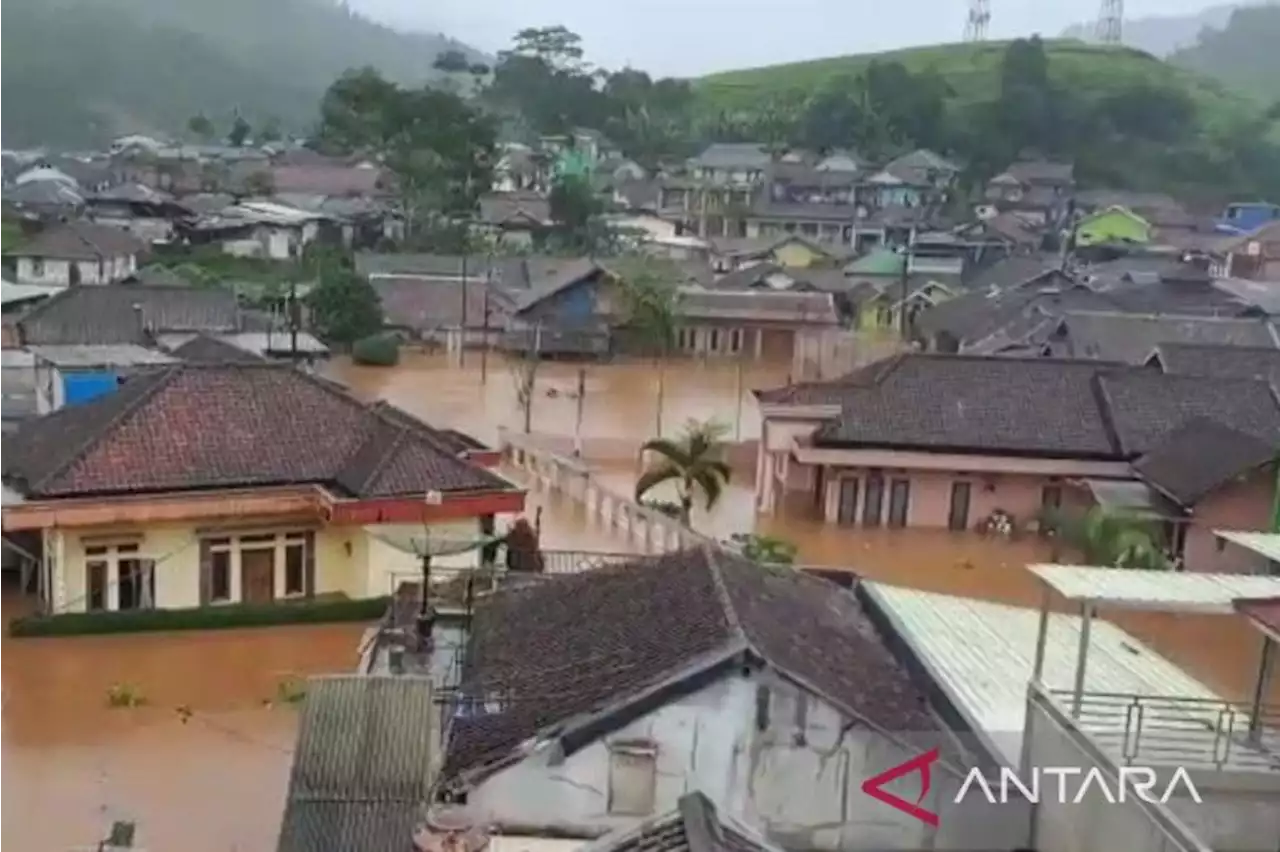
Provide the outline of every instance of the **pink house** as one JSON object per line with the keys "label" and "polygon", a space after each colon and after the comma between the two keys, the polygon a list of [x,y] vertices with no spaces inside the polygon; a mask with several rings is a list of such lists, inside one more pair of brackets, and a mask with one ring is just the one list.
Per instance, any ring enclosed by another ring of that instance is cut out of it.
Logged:
{"label": "pink house", "polygon": [[764,421],[757,459],[756,494],[759,510],[768,514],[799,503],[829,523],[859,527],[928,527],[970,531],[1006,514],[1020,528],[1035,528],[1045,507],[1107,505],[1147,513],[1164,521],[1170,547],[1194,570],[1231,570],[1212,529],[1269,529],[1280,440],[1280,403],[1266,379],[1172,375],[1159,369],[1086,361],[909,353],[874,363],[835,381],[792,385],[756,393]]}

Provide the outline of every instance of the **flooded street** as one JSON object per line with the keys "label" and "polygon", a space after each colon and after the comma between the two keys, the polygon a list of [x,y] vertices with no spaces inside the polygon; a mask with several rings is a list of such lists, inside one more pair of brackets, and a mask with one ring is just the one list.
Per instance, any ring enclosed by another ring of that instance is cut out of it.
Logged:
{"label": "flooded street", "polygon": [[[4,749],[3,843],[9,848],[37,852],[93,847],[114,820],[137,820],[140,848],[192,852],[273,849],[285,795],[298,708],[280,700],[282,687],[311,674],[351,671],[365,624],[36,640],[3,639]],[[726,422],[737,442],[734,477],[713,511],[695,507],[694,527],[717,539],[755,529],[797,543],[800,563],[850,569],[867,579],[1018,605],[1038,606],[1039,590],[1024,565],[1049,558],[1047,545],[1035,537],[1011,542],[964,533],[847,529],[817,522],[808,506],[796,505],[776,517],[757,519],[754,504],[754,446],[760,420],[750,390],[786,382],[786,368],[738,369],[736,364],[687,362],[666,368],[662,433],[675,435],[688,418]],[[577,365],[550,363],[538,368],[532,407],[532,432],[561,453],[573,450],[580,409],[582,449],[600,481],[620,495],[631,496],[637,472],[636,449],[657,432],[657,377],[649,364],[589,365],[580,408]],[[500,426],[524,429],[513,372],[498,356],[490,356],[483,382],[480,354],[472,352],[464,367],[449,366],[444,356],[408,353],[397,369],[359,368],[338,360],[327,371],[366,399],[386,399],[438,426],[459,429],[493,443]],[[1256,673],[1260,639],[1242,620],[1235,618],[1101,613],[1227,696],[1246,699]],[[545,550],[634,551],[620,533],[604,529],[568,497],[531,488],[527,515],[540,518]],[[107,695],[121,684],[143,699],[142,707],[110,707]],[[4,600],[5,621],[20,613],[21,601]],[[674,493],[658,490],[651,497],[670,500]],[[1280,702],[1280,677],[1272,696]],[[521,482],[519,471],[503,472]]]}

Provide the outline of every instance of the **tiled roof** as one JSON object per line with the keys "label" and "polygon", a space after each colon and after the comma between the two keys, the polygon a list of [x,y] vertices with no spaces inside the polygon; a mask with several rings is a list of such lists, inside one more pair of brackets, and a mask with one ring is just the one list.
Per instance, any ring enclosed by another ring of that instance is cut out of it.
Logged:
{"label": "tiled roof", "polygon": [[681,797],[674,810],[646,820],[636,826],[618,830],[598,839],[583,847],[579,852],[781,852],[781,850],[754,830],[722,814],[704,793],[692,792]]}
{"label": "tiled roof", "polygon": [[811,689],[846,715],[895,732],[939,730],[926,701],[881,642],[854,596],[800,572],[773,570],[707,547],[649,557],[494,595],[477,608],[462,692],[492,712],[474,712],[453,718],[442,776],[459,782],[461,773],[480,773],[513,755],[518,746],[533,737],[556,735],[575,747],[604,734],[613,717],[608,708],[626,705],[629,713],[659,706],[684,690],[695,689],[722,666],[739,668],[744,653]]}
{"label": "tiled roof", "polygon": [[512,488],[505,480],[465,461],[427,436],[430,426],[406,424],[403,413],[393,416],[376,406],[365,405],[334,384],[281,364],[259,363],[184,364],[136,375],[111,394],[27,422],[4,440],[4,479],[20,483],[27,495],[54,498],[130,492],[148,492],[315,483],[352,497],[396,496],[431,491],[498,491]]}
{"label": "tiled roof", "polygon": [[697,167],[723,169],[764,170],[772,161],[772,157],[764,143],[713,143],[703,150],[700,154],[689,161],[690,166]]}
{"label": "tiled roof", "polygon": [[909,353],[882,360],[835,381],[796,385],[757,393],[762,404],[841,406],[842,414],[815,434],[814,444],[912,449],[941,452],[980,452],[1119,460],[1132,459],[1159,446],[1173,430],[1197,418],[1209,418],[1268,443],[1280,441],[1280,405],[1265,382],[1167,375],[1150,369],[1095,361]]}
{"label": "tiled roof", "polygon": [[1269,385],[1262,381],[1250,379],[1226,379],[1171,375],[1143,369],[1105,372],[1099,375],[1099,386],[1122,452],[1129,456],[1153,450],[1163,442],[1170,431],[1197,418],[1212,419],[1274,445],[1280,437],[1280,407]]}
{"label": "tiled roof", "polygon": [[549,224],[551,220],[550,203],[547,197],[530,193],[495,193],[481,197],[479,204],[479,217],[482,222],[496,226],[511,225],[528,226]]}
{"label": "tiled roof", "polygon": [[[375,276],[369,281],[379,296],[387,326],[422,331],[461,327],[464,323],[469,328],[503,328],[511,309],[509,301],[498,288],[479,280],[467,280],[464,284],[455,280],[434,280],[404,276]],[[489,315],[486,323],[486,310]]]}
{"label": "tiled roof", "polygon": [[1055,319],[1069,309],[1106,309],[1114,306],[1106,297],[1080,285],[1073,284],[1057,271],[1046,271],[1041,267],[1021,283],[1010,287],[992,286],[986,289],[974,289],[943,301],[921,312],[913,322],[916,332],[928,337],[944,333],[951,335],[963,349],[977,345],[994,336],[1013,339],[1019,335],[1010,332],[1017,326],[1027,327],[1026,320],[1033,320],[1029,327],[1039,326],[1047,319]]}
{"label": "tiled roof", "polygon": [[436,711],[430,679],[407,676],[356,675],[315,678],[308,681],[277,850],[283,852],[407,852],[413,848],[413,832],[422,824],[430,794],[434,749],[438,739],[433,733]]}
{"label": "tiled roof", "polygon": [[16,256],[71,260],[95,260],[142,253],[148,249],[147,245],[136,237],[121,229],[86,221],[72,221],[51,226],[12,252],[6,252]]}
{"label": "tiled roof", "polygon": [[257,355],[235,346],[218,337],[203,334],[199,334],[186,342],[172,349],[172,354],[179,359],[190,362],[207,363],[246,362],[259,362],[264,360]]}
{"label": "tiled roof", "polygon": [[842,398],[843,415],[815,436],[818,443],[977,450],[1029,454],[1106,457],[1116,454],[1112,437],[1098,404],[1094,380],[1098,367],[1095,363],[1042,359],[1017,359],[913,354],[897,358],[872,387],[850,389]]}
{"label": "tiled roof", "polygon": [[1020,161],[1011,164],[1006,170],[1005,174],[1009,175],[1021,183],[1037,183],[1066,184],[1072,182],[1074,178],[1074,164],[1045,161]]}
{"label": "tiled roof", "polygon": [[1076,357],[1139,364],[1144,362],[1160,343],[1192,343],[1255,347],[1277,347],[1276,331],[1270,323],[1260,318],[1136,314],[1093,311],[1069,311],[1064,314],[1063,321],[1071,353]]}
{"label": "tiled roof", "polygon": [[377,193],[382,172],[377,168],[324,164],[305,165],[279,165],[271,167],[270,174],[274,191],[282,193],[310,193],[337,196],[365,196]]}
{"label": "tiled roof", "polygon": [[28,344],[66,345],[79,344],[145,343],[148,334],[177,331],[228,332],[237,329],[238,311],[234,293],[222,289],[179,286],[113,285],[71,287],[44,301],[22,318],[18,324],[24,342]]}
{"label": "tiled roof", "polygon": [[1156,350],[1161,366],[1166,373],[1226,378],[1251,378],[1264,379],[1280,391],[1280,349],[1273,346],[1254,347],[1165,342],[1158,345]]}
{"label": "tiled roof", "polygon": [[1166,435],[1160,443],[1133,463],[1133,469],[1144,481],[1183,506],[1190,507],[1216,489],[1240,475],[1266,464],[1275,459],[1280,449],[1280,441],[1268,442],[1208,418],[1194,418]]}

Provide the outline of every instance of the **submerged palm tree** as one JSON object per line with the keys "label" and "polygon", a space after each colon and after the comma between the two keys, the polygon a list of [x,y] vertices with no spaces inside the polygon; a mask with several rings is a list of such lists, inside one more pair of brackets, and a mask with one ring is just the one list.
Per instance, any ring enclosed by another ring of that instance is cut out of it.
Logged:
{"label": "submerged palm tree", "polygon": [[727,446],[723,440],[728,430],[726,426],[714,421],[701,422],[690,419],[678,439],[654,438],[644,444],[640,451],[652,453],[649,464],[636,483],[635,496],[638,502],[654,487],[669,481],[676,484],[679,507],[678,517],[684,524],[689,525],[695,496],[701,495],[707,510],[713,508],[722,495],[731,475],[731,470],[724,457]]}
{"label": "submerged palm tree", "polygon": [[1080,551],[1085,561],[1094,565],[1142,570],[1166,570],[1172,567],[1170,559],[1158,544],[1160,537],[1154,523],[1134,513],[1110,510],[1095,506],[1083,514],[1074,516],[1058,513],[1049,521],[1049,526],[1066,545]]}

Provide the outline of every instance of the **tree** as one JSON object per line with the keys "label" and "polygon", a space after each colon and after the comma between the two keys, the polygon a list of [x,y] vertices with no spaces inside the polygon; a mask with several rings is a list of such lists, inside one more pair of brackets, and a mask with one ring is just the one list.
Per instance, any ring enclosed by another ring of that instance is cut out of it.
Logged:
{"label": "tree", "polygon": [[228,143],[234,147],[243,147],[248,140],[252,131],[251,127],[245,118],[237,112],[234,118],[232,125],[227,137]]}
{"label": "tree", "polygon": [[549,194],[550,215],[565,249],[590,253],[595,253],[599,221],[598,217],[603,211],[603,205],[586,178],[575,175],[561,175],[554,183]]}
{"label": "tree", "polygon": [[216,132],[212,122],[209,118],[202,114],[197,114],[189,119],[187,129],[198,139],[202,141],[208,141],[214,136]]}
{"label": "tree", "polygon": [[709,512],[720,499],[731,476],[731,470],[724,458],[727,446],[723,439],[727,433],[727,427],[714,421],[700,422],[691,419],[678,439],[653,438],[641,447],[641,453],[649,452],[653,457],[635,485],[635,497],[638,502],[652,489],[665,482],[675,482],[682,523],[689,525],[695,497],[700,496]]}
{"label": "tree", "polygon": [[264,144],[272,143],[281,140],[283,136],[279,119],[274,117],[269,117],[263,124],[257,135],[257,140]]}
{"label": "tree", "polygon": [[1159,545],[1159,535],[1153,522],[1129,512],[1109,510],[1096,505],[1081,515],[1060,511],[1051,513],[1044,519],[1046,528],[1065,544],[1079,551],[1087,563],[1100,566],[1146,570],[1168,570],[1171,566],[1170,560]]}
{"label": "tree", "polygon": [[375,334],[382,329],[383,317],[380,299],[375,289],[367,280],[344,267],[331,267],[323,272],[317,285],[306,297],[312,313],[312,321],[319,335],[328,342],[343,346],[349,346],[358,340]]}
{"label": "tree", "polygon": [[273,195],[275,191],[274,180],[271,171],[258,171],[250,174],[245,178],[243,186],[245,193],[254,196],[268,196]]}
{"label": "tree", "polygon": [[380,156],[394,177],[406,218],[406,229],[411,240],[420,226],[430,227],[436,219],[455,221],[469,217],[476,209],[480,195],[491,185],[497,130],[491,118],[479,112],[454,93],[427,88],[404,89],[381,78],[376,71],[368,68],[345,74],[331,85],[322,100],[318,137],[324,149],[341,152],[368,151]]}
{"label": "tree", "polygon": [[638,259],[634,265],[619,264],[615,270],[618,277],[627,326],[637,337],[641,345],[654,359],[657,372],[656,434],[661,437],[665,384],[665,360],[674,349],[679,335],[680,319],[679,292],[670,278],[663,276],[657,266]]}

